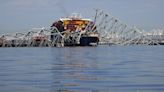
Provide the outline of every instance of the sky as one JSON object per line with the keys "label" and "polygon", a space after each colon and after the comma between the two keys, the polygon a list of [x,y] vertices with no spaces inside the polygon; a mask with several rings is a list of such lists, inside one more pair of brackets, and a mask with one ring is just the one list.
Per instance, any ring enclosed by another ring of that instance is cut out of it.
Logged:
{"label": "sky", "polygon": [[146,30],[150,30],[155,28],[164,29],[164,20],[163,22],[164,16],[164,0],[0,0],[0,34],[9,33],[20,32],[24,32],[29,30],[33,28],[44,27],[50,27],[51,23],[57,20],[62,17],[66,17],[75,12],[80,13],[81,13],[83,17],[89,18],[93,18],[95,14],[95,9],[99,9],[103,10],[107,13],[109,13],[116,17],[127,24],[131,26],[136,26],[139,28]]}

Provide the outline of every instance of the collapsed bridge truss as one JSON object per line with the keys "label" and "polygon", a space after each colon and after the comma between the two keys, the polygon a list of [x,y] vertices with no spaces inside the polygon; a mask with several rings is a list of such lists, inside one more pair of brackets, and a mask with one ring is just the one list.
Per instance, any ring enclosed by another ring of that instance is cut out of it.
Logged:
{"label": "collapsed bridge truss", "polygon": [[[136,45],[140,44],[149,45],[157,45],[162,42],[164,35],[164,31],[161,31],[162,34],[159,34],[159,31],[154,31],[153,34],[151,32],[147,32],[138,28],[134,26],[134,27],[129,26],[121,21],[117,18],[101,10],[96,10],[97,12],[95,17],[95,21],[98,32],[99,30],[100,36],[100,43],[106,43],[118,45]],[[155,36],[163,36],[162,38],[154,39]]]}
{"label": "collapsed bridge truss", "polygon": [[[98,32],[100,41],[99,44],[104,44],[123,45],[137,45],[141,44],[148,45],[158,45],[162,43],[164,43],[164,31],[160,30],[151,32],[147,32],[136,27],[131,27],[126,24],[122,22],[117,18],[101,10],[96,10],[96,13],[94,23],[95,21],[96,30],[84,31],[84,32],[79,31],[78,28],[73,32],[67,31],[59,32],[57,28],[56,27],[48,28],[35,28],[27,32],[16,33],[12,34],[5,34],[0,36],[0,47],[51,47],[55,46],[59,47],[64,46],[64,42],[66,41],[70,43],[71,44],[76,43],[74,44],[79,43],[80,38],[82,34],[88,34],[91,32]],[[85,28],[87,29],[90,25],[89,25]],[[53,38],[52,36],[53,34]]]}

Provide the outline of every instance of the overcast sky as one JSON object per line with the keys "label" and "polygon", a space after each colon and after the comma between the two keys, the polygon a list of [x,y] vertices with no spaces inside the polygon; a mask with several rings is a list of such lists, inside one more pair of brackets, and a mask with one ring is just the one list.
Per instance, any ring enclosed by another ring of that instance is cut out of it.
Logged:
{"label": "overcast sky", "polygon": [[135,25],[140,28],[147,30],[149,30],[155,28],[159,28],[163,29],[164,27],[164,0],[0,0],[0,33],[9,33],[25,31],[35,27],[49,27],[52,23],[54,21],[61,17],[65,17],[69,15],[74,12],[76,12],[80,13],[85,17],[89,18],[93,18],[95,11],[94,9],[98,8],[104,10],[104,11],[109,13],[118,18],[124,22],[130,25]]}

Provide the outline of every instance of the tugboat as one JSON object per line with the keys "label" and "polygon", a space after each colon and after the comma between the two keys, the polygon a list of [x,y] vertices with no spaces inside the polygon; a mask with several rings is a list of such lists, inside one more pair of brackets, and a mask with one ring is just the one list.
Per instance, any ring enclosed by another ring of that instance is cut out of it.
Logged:
{"label": "tugboat", "polygon": [[[73,13],[70,17],[62,18],[61,18],[57,21],[54,22],[51,27],[53,28],[54,27],[60,32],[63,37],[64,35],[64,46],[97,46],[97,45],[99,41],[99,35],[96,29],[96,27],[94,23],[91,19],[83,18],[82,18],[80,14],[76,13]],[[51,39],[53,42],[54,36],[54,35],[51,35]],[[51,33],[53,34],[54,32],[53,33],[54,29]]]}

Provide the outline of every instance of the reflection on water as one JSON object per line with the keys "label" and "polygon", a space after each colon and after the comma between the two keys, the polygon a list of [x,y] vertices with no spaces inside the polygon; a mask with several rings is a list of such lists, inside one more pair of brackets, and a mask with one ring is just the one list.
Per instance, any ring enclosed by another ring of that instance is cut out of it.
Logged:
{"label": "reflection on water", "polygon": [[[61,92],[61,91],[65,91],[69,92],[70,89],[70,92],[74,90],[75,91],[79,90],[85,91],[90,90],[90,89],[89,85],[93,82],[95,82],[99,80],[98,78],[100,78],[95,74],[97,73],[94,73],[96,68],[98,68],[97,62],[96,58],[97,59],[96,55],[94,54],[96,56],[91,55],[91,52],[81,48],[68,48],[70,49],[59,50],[59,53],[55,54],[52,52],[54,56],[51,57],[54,57],[54,61],[58,61],[56,62],[54,62],[52,66],[52,72],[54,76],[52,77],[54,78],[53,85],[55,87],[52,87],[54,91],[55,90]],[[92,54],[94,51],[93,49],[93,51]],[[92,49],[91,47],[90,49]]]}
{"label": "reflection on water", "polygon": [[164,51],[164,46],[123,46],[125,47],[114,46],[110,47],[106,46],[99,46],[97,47],[76,47],[68,48],[70,47],[62,48],[0,48],[0,65],[0,92],[123,92],[164,92],[164,57],[163,59]]}

